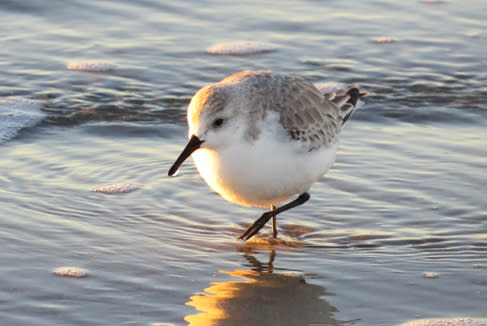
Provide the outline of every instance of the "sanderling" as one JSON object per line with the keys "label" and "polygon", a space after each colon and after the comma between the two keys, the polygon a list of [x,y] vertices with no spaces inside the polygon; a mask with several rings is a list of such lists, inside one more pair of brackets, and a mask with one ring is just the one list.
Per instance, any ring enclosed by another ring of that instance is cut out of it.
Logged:
{"label": "sanderling", "polygon": [[[312,184],[330,169],[335,160],[337,145],[337,137],[342,127],[356,107],[359,98],[367,93],[360,93],[359,87],[353,87],[341,95],[320,93],[312,83],[300,77],[266,71],[245,71],[234,74],[215,84],[201,88],[192,99],[188,108],[189,141],[168,172],[171,177],[189,156],[193,157],[200,174],[210,187],[228,201],[246,206],[271,207],[270,211],[263,213],[238,239],[249,240],[272,218],[272,236],[277,236],[276,215],[306,202],[310,197],[308,192]],[[276,206],[287,201],[283,206]],[[288,201],[296,195],[295,200]]]}

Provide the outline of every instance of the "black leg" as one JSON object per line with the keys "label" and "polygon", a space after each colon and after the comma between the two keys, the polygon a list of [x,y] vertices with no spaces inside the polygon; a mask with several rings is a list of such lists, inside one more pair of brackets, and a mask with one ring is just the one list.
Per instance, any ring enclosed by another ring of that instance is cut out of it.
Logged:
{"label": "black leg", "polygon": [[[276,238],[277,236],[277,226],[276,217],[275,213],[272,217],[272,234],[273,238]],[[271,205],[271,211],[274,211],[276,209],[275,205]]]}
{"label": "black leg", "polygon": [[263,213],[238,239],[244,240],[248,240],[253,236],[268,222],[270,218],[278,214],[295,207],[301,205],[311,198],[309,194],[305,192],[300,195],[294,200],[282,206],[270,211]]}

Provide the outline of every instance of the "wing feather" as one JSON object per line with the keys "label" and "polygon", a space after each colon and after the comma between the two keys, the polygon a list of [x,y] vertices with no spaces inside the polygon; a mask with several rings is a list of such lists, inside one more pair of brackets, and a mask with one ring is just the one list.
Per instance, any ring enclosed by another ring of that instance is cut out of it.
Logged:
{"label": "wing feather", "polygon": [[255,127],[248,130],[249,140],[258,136],[259,130],[255,126],[255,121],[261,119],[269,109],[280,114],[280,123],[292,138],[301,141],[308,150],[315,150],[335,142],[343,124],[348,118],[354,109],[359,97],[366,95],[366,93],[360,93],[358,87],[353,87],[343,94],[337,95],[335,93],[323,94],[310,82],[300,77],[275,73],[267,71],[245,71],[229,76],[220,83],[227,85],[238,85],[237,91],[244,87],[250,90],[251,96],[242,100],[246,100],[251,111],[249,115],[253,121],[249,124]]}
{"label": "wing feather", "polygon": [[283,76],[279,75],[282,79],[280,82],[280,89],[283,90],[279,97],[275,96],[272,101],[276,106],[269,108],[280,113],[280,122],[292,138],[301,141],[310,150],[315,150],[328,145],[336,141],[336,137],[340,130],[341,125],[340,120],[340,108],[319,92],[313,84],[302,78],[291,76]]}

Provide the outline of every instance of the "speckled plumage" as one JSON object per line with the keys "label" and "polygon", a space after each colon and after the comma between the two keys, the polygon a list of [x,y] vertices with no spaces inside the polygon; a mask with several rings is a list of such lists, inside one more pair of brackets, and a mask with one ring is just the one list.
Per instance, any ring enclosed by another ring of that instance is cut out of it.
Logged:
{"label": "speckled plumage", "polygon": [[315,150],[335,142],[345,118],[354,108],[353,104],[346,102],[352,97],[346,94],[337,97],[332,94],[321,94],[312,83],[300,77],[275,73],[266,71],[244,71],[232,75],[215,84],[206,87],[199,91],[195,97],[188,113],[189,119],[194,121],[200,118],[202,110],[209,110],[208,115],[214,115],[225,108],[228,101],[238,99],[239,107],[247,109],[248,128],[245,139],[254,140],[259,136],[260,131],[256,123],[265,118],[269,110],[279,113],[279,121],[286,130],[291,138],[301,141],[310,150]]}

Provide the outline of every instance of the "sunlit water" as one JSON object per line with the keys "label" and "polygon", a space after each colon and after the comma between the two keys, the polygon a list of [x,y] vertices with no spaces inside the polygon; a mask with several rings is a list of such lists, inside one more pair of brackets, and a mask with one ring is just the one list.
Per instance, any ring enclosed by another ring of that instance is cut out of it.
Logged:
{"label": "sunlit water", "polygon": [[[485,4],[481,1],[425,3],[420,1],[398,2],[301,1],[272,3],[251,2],[144,2],[47,1],[30,2],[4,1],[0,3],[0,96],[38,101],[43,118],[40,123],[23,129],[0,144],[0,325],[333,325],[394,325],[417,318],[486,317],[487,287],[487,158],[487,74]],[[299,74],[317,83],[327,81],[359,86],[370,93],[366,105],[355,114],[342,133],[337,162],[324,179],[313,186],[309,203],[278,216],[280,241],[269,241],[269,227],[247,244],[235,239],[263,210],[241,207],[225,202],[205,185],[191,162],[185,164],[177,177],[167,178],[167,170],[186,142],[185,110],[190,98],[198,88],[245,69],[265,69]],[[276,51],[245,56],[219,56],[205,53],[214,44],[242,40],[278,44]],[[112,67],[103,73],[67,70],[67,65],[73,61],[104,62]],[[112,183],[130,183],[140,187],[133,192],[109,195],[93,191],[94,187]],[[86,278],[66,278],[52,272],[63,265],[86,269]]]}

